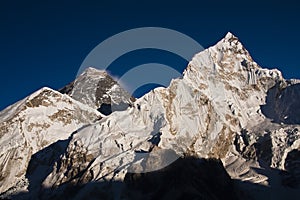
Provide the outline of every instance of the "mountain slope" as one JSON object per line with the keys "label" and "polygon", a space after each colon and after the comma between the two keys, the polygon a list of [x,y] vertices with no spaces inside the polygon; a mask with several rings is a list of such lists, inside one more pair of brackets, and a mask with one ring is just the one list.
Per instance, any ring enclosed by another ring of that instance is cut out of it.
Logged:
{"label": "mountain slope", "polygon": [[[229,33],[215,45],[195,55],[180,78],[172,80],[168,88],[157,88],[132,103],[129,95],[103,72],[89,68],[72,83],[60,91],[87,105],[85,106],[67,96],[51,90],[45,94],[40,92],[16,104],[0,113],[1,124],[0,145],[4,156],[0,157],[5,164],[10,157],[12,164],[18,164],[19,153],[11,155],[10,151],[4,152],[4,148],[13,148],[17,145],[18,152],[29,152],[25,159],[21,159],[22,166],[20,174],[24,176],[25,172],[31,187],[27,187],[29,197],[46,199],[67,197],[71,198],[100,197],[104,199],[136,198],[151,199],[153,195],[157,198],[166,199],[173,197],[179,199],[188,194],[195,198],[222,199],[222,194],[215,192],[214,186],[230,182],[227,195],[244,199],[259,199],[270,195],[273,199],[298,195],[300,190],[300,175],[299,159],[300,141],[299,80],[284,80],[280,71],[261,68],[251,57],[236,36]],[[109,117],[101,115],[95,110],[105,104],[110,105],[126,105],[123,111],[108,113]],[[30,131],[20,130],[20,127],[29,127],[27,122],[21,125],[19,115],[32,120],[37,124],[34,129],[34,137]],[[5,189],[14,186],[16,182],[11,182],[3,175]],[[193,157],[192,162],[187,161],[188,169],[183,169],[185,159]],[[50,138],[48,145],[43,145],[40,138]],[[79,124],[75,129],[63,127],[71,121],[72,126]],[[54,150],[61,144],[58,140],[64,140],[62,150]],[[65,107],[63,116],[54,113]],[[39,170],[45,168],[46,173],[39,177]],[[231,185],[230,178],[234,179],[238,187]],[[84,118],[78,119],[83,110],[85,110]],[[156,180],[169,180],[158,185]],[[190,187],[178,187],[186,182]],[[214,177],[213,174],[220,174],[220,179]],[[51,126],[39,124],[45,121]],[[35,155],[27,149],[34,149]],[[223,168],[220,159],[227,173],[222,172]],[[184,177],[185,173],[192,177]],[[44,98],[34,98],[40,95]]]}
{"label": "mountain slope", "polygon": [[1,193],[11,188],[19,189],[16,184],[27,186],[25,175],[27,167],[32,155],[58,140],[62,140],[66,139],[75,131],[79,128],[96,120],[102,117],[100,113],[81,103],[74,100],[68,96],[60,93],[49,88],[42,88],[26,98],[7,108],[0,113],[0,166],[1,170],[0,175],[0,193]]}
{"label": "mountain slope", "polygon": [[[262,107],[269,106],[269,102],[277,102],[280,96],[272,96],[267,93],[276,88],[283,93],[296,85],[284,80],[279,70],[263,69],[255,63],[249,54],[236,37],[229,33],[221,41],[214,46],[194,56],[181,78],[173,80],[168,88],[157,88],[134,102],[133,106],[125,111],[112,114],[89,126],[82,129],[73,136],[65,153],[57,163],[53,171],[44,181],[43,188],[58,187],[62,185],[78,185],[94,181],[105,181],[109,180],[122,181],[128,172],[147,172],[160,169],[175,161],[179,157],[185,155],[194,156],[202,158],[217,158],[222,159],[228,173],[235,179],[262,184],[270,184],[269,177],[254,168],[263,169],[272,167],[281,170],[285,170],[286,155],[293,150],[299,149],[299,126],[297,119],[293,125],[279,123],[268,118],[269,116]],[[292,90],[292,97],[298,96],[300,90]],[[266,165],[262,164],[266,156],[271,161]],[[77,159],[79,155],[83,155],[83,159]],[[157,141],[153,142],[154,137],[158,137]],[[264,147],[267,143],[271,148]],[[293,137],[288,133],[293,131]],[[277,113],[282,112],[274,108]],[[298,116],[294,112],[293,116]]]}

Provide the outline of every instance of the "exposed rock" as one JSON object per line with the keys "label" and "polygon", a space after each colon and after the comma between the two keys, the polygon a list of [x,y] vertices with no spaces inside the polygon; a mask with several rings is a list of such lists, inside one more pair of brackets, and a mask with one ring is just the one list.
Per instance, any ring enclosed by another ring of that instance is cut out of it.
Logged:
{"label": "exposed rock", "polygon": [[91,107],[99,110],[102,114],[109,115],[112,111],[121,110],[125,110],[128,106],[132,104],[133,97],[120,86],[107,72],[99,70],[89,67],[80,75],[72,82],[63,88],[58,91],[69,95],[74,99]]}

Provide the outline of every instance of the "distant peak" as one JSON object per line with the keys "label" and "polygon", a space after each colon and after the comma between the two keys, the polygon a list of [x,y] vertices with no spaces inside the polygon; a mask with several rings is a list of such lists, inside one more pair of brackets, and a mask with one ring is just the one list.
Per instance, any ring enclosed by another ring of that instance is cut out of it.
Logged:
{"label": "distant peak", "polygon": [[85,69],[81,74],[81,75],[85,74],[90,75],[107,75],[107,72],[105,70],[101,70],[91,67],[89,67]]}
{"label": "distant peak", "polygon": [[85,71],[102,71],[104,70],[100,70],[93,67],[89,67],[84,70]]}

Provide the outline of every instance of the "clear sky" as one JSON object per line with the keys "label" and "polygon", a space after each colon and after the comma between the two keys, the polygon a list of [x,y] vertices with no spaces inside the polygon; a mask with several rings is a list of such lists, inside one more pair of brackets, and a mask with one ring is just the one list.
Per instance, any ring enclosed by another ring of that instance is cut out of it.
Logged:
{"label": "clear sky", "polygon": [[[300,78],[300,61],[299,57],[300,37],[300,4],[295,1],[280,1],[276,0],[270,1],[193,1],[186,0],[182,1],[114,1],[80,1],[76,0],[66,1],[30,1],[17,0],[5,2],[1,0],[0,7],[0,64],[1,68],[0,79],[0,110],[21,99],[43,86],[59,89],[74,79],[83,60],[92,49],[108,37],[125,30],[140,27],[150,26],[170,28],[188,35],[196,40],[205,48],[214,44],[230,31],[236,35],[250,52],[255,61],[263,67],[280,69],[286,78]],[[168,55],[164,58],[159,58],[160,53],[146,52],[137,51],[135,55],[130,55],[126,58],[120,59],[117,63],[130,66],[135,62],[145,62],[144,57],[152,56],[151,61],[158,61],[162,63],[171,62],[176,59]],[[178,60],[179,64],[186,65]],[[113,73],[118,75],[118,70]]]}

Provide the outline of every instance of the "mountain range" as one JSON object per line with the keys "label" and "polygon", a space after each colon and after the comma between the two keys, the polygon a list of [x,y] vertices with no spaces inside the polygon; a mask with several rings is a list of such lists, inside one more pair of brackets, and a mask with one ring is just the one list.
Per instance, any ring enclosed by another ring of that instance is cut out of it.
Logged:
{"label": "mountain range", "polygon": [[257,64],[236,36],[228,32],[217,44],[195,55],[179,78],[173,79],[168,87],[158,87],[136,100],[127,92],[106,72],[92,68],[88,68],[72,82],[58,91],[48,88],[43,88],[0,112],[0,199],[230,199],[295,199],[300,193],[300,80],[286,80],[278,69],[264,69]]}

